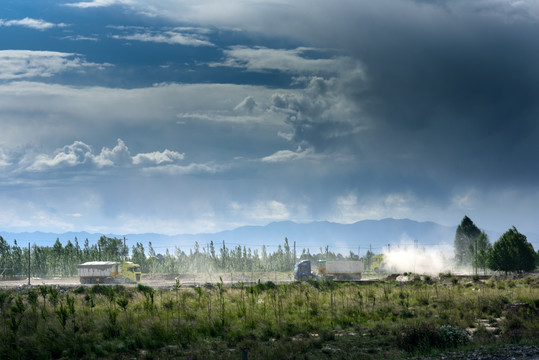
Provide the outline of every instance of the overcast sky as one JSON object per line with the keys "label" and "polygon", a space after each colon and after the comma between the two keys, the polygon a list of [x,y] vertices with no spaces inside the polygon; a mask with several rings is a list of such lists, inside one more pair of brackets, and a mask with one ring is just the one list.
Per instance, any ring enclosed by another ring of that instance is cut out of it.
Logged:
{"label": "overcast sky", "polygon": [[245,225],[261,225],[280,220],[303,222],[322,220],[347,223],[368,219],[405,218],[456,226],[467,214],[479,228],[502,232],[514,225],[520,231],[539,233],[539,6],[536,1],[308,0],[97,0],[81,2],[65,0],[3,0],[0,8],[0,225],[3,231],[84,231],[119,234],[153,232],[170,234],[213,232]]}

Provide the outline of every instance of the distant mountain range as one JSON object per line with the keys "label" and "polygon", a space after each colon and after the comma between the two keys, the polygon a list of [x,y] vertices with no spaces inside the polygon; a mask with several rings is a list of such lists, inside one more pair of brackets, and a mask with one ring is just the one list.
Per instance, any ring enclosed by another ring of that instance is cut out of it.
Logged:
{"label": "distant mountain range", "polygon": [[[350,224],[343,224],[324,221],[307,223],[297,223],[289,221],[274,222],[264,226],[245,226],[230,230],[213,233],[166,235],[153,233],[139,234],[126,234],[126,243],[130,248],[138,242],[143,244],[146,250],[150,241],[156,253],[165,253],[168,248],[173,254],[176,247],[187,252],[195,246],[196,241],[201,248],[207,248],[212,240],[217,251],[222,247],[223,241],[229,249],[240,246],[259,250],[264,244],[269,252],[275,251],[279,245],[283,245],[285,237],[288,238],[291,248],[295,241],[298,254],[304,249],[309,248],[311,252],[318,252],[328,246],[330,251],[348,255],[350,251],[363,254],[370,249],[377,254],[388,247],[407,246],[415,246],[428,247],[444,245],[452,245],[457,226],[445,226],[432,222],[422,222],[406,219],[387,219],[378,220],[365,220]],[[124,238],[124,235],[91,233],[85,232],[69,232],[61,234],[38,232],[9,233],[0,231],[0,235],[11,244],[15,238],[20,246],[25,246],[29,243],[41,246],[52,246],[58,238],[63,245],[77,238],[81,248],[87,238],[92,245],[103,235],[110,237]],[[526,234],[536,249],[539,239],[538,234]],[[487,231],[491,241],[496,241],[501,234]]]}

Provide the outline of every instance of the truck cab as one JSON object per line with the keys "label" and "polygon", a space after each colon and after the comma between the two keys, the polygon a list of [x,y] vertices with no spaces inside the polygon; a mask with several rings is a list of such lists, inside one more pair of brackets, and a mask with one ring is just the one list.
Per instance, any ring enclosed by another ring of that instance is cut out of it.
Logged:
{"label": "truck cab", "polygon": [[123,277],[130,280],[128,281],[135,283],[135,282],[139,282],[141,278],[141,270],[139,265],[132,262],[126,262],[128,261],[122,263],[122,277]]}
{"label": "truck cab", "polygon": [[311,272],[311,261],[309,260],[304,260],[296,263],[294,269],[294,279],[297,280],[307,280],[313,278],[314,276]]}

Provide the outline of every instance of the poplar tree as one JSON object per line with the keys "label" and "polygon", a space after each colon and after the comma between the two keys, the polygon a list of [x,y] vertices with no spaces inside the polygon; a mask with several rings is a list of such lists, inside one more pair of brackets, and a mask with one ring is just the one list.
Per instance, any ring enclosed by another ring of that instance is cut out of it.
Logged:
{"label": "poplar tree", "polygon": [[455,236],[454,243],[455,259],[457,266],[467,266],[471,265],[474,253],[475,242],[481,233],[480,229],[477,227],[469,217],[465,216],[460,224],[457,228]]}

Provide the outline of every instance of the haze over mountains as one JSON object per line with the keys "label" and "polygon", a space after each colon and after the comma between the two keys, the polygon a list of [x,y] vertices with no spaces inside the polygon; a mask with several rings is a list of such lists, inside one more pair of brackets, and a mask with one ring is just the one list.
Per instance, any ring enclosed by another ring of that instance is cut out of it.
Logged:
{"label": "haze over mountains", "polygon": [[[330,251],[337,252],[347,256],[351,250],[356,255],[358,251],[363,255],[369,249],[376,253],[380,253],[389,247],[412,246],[418,246],[428,248],[452,245],[457,226],[445,226],[432,222],[422,222],[406,219],[387,219],[378,220],[365,220],[350,224],[343,224],[324,221],[307,223],[297,223],[289,221],[274,222],[264,226],[245,226],[230,230],[214,233],[167,235],[154,233],[138,234],[103,234],[83,232],[69,232],[60,234],[39,232],[12,233],[0,231],[0,235],[11,244],[16,239],[20,247],[28,243],[51,247],[58,238],[63,245],[77,238],[81,248],[87,238],[92,245],[103,235],[110,237],[125,238],[129,249],[139,241],[147,249],[150,241],[156,253],[165,253],[167,248],[173,253],[176,247],[188,252],[197,242],[201,249],[207,248],[212,240],[216,249],[222,248],[223,240],[229,249],[239,245],[258,250],[265,244],[268,252],[273,252],[288,238],[291,248],[295,241],[298,254],[305,248],[313,252],[318,252],[328,246]],[[539,238],[538,234],[525,234],[536,249]],[[486,230],[492,243],[497,240],[500,234]]]}

